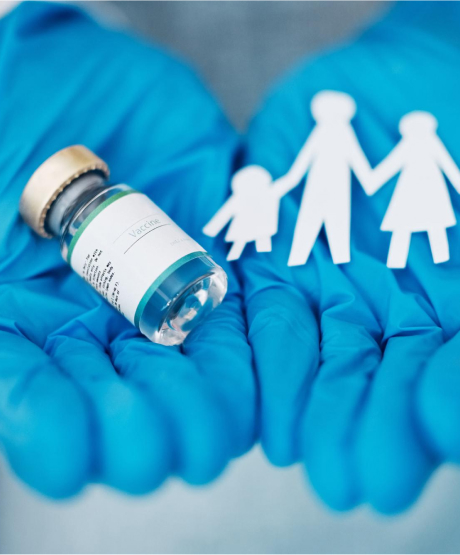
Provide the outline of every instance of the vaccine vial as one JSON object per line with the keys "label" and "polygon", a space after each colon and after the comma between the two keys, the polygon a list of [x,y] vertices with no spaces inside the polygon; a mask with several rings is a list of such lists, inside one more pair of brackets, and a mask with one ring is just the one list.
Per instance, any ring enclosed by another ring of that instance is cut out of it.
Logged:
{"label": "vaccine vial", "polygon": [[61,150],[46,160],[33,174],[26,186],[20,200],[20,212],[24,219],[39,235],[49,238],[59,238],[63,257],[79,275],[153,342],[169,346],[181,344],[192,330],[198,325],[223,301],[227,288],[227,276],[221,267],[216,264],[203,248],[181,229],[148,197],[124,184],[112,185],[108,183],[109,169],[106,163],[84,146],[76,145]]}

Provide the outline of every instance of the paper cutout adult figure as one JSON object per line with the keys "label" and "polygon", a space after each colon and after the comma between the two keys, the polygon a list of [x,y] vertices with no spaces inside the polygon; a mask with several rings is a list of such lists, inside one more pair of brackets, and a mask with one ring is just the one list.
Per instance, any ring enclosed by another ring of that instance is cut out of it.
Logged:
{"label": "paper cutout adult figure", "polygon": [[277,233],[278,225],[280,196],[276,194],[272,186],[272,177],[267,170],[260,166],[252,165],[241,169],[233,176],[231,184],[233,194],[203,229],[204,234],[214,237],[231,221],[228,231],[224,241],[233,243],[226,260],[235,260],[240,257],[247,243],[254,241],[257,252],[270,252],[272,248],[271,237]]}
{"label": "paper cutout adult figure", "polygon": [[273,183],[274,190],[281,196],[294,189],[308,172],[306,184],[296,224],[288,265],[293,266],[305,264],[324,224],[334,264],[346,263],[350,261],[351,189],[351,171],[355,174],[365,191],[369,194],[370,165],[361,148],[351,124],[356,111],[356,104],[352,97],[342,92],[330,91],[321,91],[314,96],[311,103],[312,114],[317,123],[288,173]]}
{"label": "paper cutout adult figure", "polygon": [[390,153],[374,170],[371,179],[372,194],[396,174],[400,173],[391,201],[381,225],[381,230],[392,232],[387,264],[391,268],[404,268],[407,261],[412,233],[427,231],[434,262],[439,263],[449,260],[449,248],[446,228],[456,225],[456,221],[444,175],[446,175],[459,194],[460,192],[460,171],[436,133],[438,122],[431,113],[415,111],[404,116],[400,121],[399,128],[402,139]]}

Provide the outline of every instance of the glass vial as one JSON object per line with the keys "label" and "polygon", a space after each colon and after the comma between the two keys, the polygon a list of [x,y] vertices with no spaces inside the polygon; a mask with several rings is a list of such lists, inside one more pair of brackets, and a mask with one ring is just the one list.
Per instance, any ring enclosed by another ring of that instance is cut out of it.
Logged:
{"label": "glass vial", "polygon": [[25,221],[41,236],[60,239],[61,253],[70,266],[144,334],[154,342],[169,346],[181,344],[190,332],[215,308],[223,301],[227,288],[227,275],[206,252],[145,195],[123,184],[113,185],[108,184],[109,169],[106,163],[85,147],[78,144],[59,151],[44,162],[31,177],[20,200],[20,211]]}

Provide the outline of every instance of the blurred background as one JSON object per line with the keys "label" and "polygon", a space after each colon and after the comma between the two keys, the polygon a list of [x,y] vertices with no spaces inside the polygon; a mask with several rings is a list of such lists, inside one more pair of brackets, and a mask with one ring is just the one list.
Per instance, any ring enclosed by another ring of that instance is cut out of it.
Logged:
{"label": "blurred background", "polygon": [[[172,479],[156,493],[146,497],[132,498],[95,485],[70,502],[50,502],[32,493],[15,479],[0,458],[0,552],[5,553],[350,553],[451,553],[460,551],[460,529],[456,520],[460,510],[460,471],[445,467],[434,477],[417,505],[402,516],[387,518],[376,515],[365,507],[344,515],[331,512],[315,497],[301,468],[278,469],[269,465],[257,447],[244,457],[233,462],[221,478],[206,488],[192,488]],[[128,29],[171,50],[196,67],[234,124],[243,131],[261,99],[273,83],[301,59],[341,41],[349,40],[392,8],[390,2],[85,2],[83,7],[107,25]]]}
{"label": "blurred background", "polygon": [[171,50],[193,65],[219,100],[230,119],[240,130],[244,128],[260,101],[271,85],[298,61],[337,42],[347,40],[383,16],[391,8],[392,2],[343,1],[313,2],[292,2],[286,1],[264,2],[201,1],[191,2],[155,2],[120,1],[116,2],[85,2],[85,6],[106,21],[110,18],[111,24],[129,27],[146,38]]}

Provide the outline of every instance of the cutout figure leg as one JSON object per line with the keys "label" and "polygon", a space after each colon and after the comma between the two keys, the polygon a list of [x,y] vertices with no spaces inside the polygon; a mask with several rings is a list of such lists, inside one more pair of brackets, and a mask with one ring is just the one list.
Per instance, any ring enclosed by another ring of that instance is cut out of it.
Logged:
{"label": "cutout figure leg", "polygon": [[271,252],[272,250],[272,242],[271,237],[264,237],[266,238],[257,239],[256,242],[256,248],[257,252]]}
{"label": "cutout figure leg", "polygon": [[400,230],[398,231],[394,231],[392,235],[387,262],[387,266],[390,268],[405,268],[409,252],[411,237],[411,232],[406,230]]}
{"label": "cutout figure leg", "polygon": [[238,241],[234,242],[228,254],[227,259],[229,261],[233,261],[239,259],[246,245],[246,242],[242,241]]}
{"label": "cutout figure leg", "polygon": [[324,222],[324,218],[316,213],[314,208],[309,208],[302,211],[302,206],[297,219],[293,241],[288,262],[288,266],[294,266],[303,265],[306,263]]}
{"label": "cutout figure leg", "polygon": [[428,235],[433,258],[434,264],[442,263],[448,261],[450,257],[448,240],[446,230],[445,228],[432,228],[428,230]]}
{"label": "cutout figure leg", "polygon": [[327,237],[331,254],[334,264],[341,264],[350,262],[350,212],[342,211],[327,219],[325,225]]}

